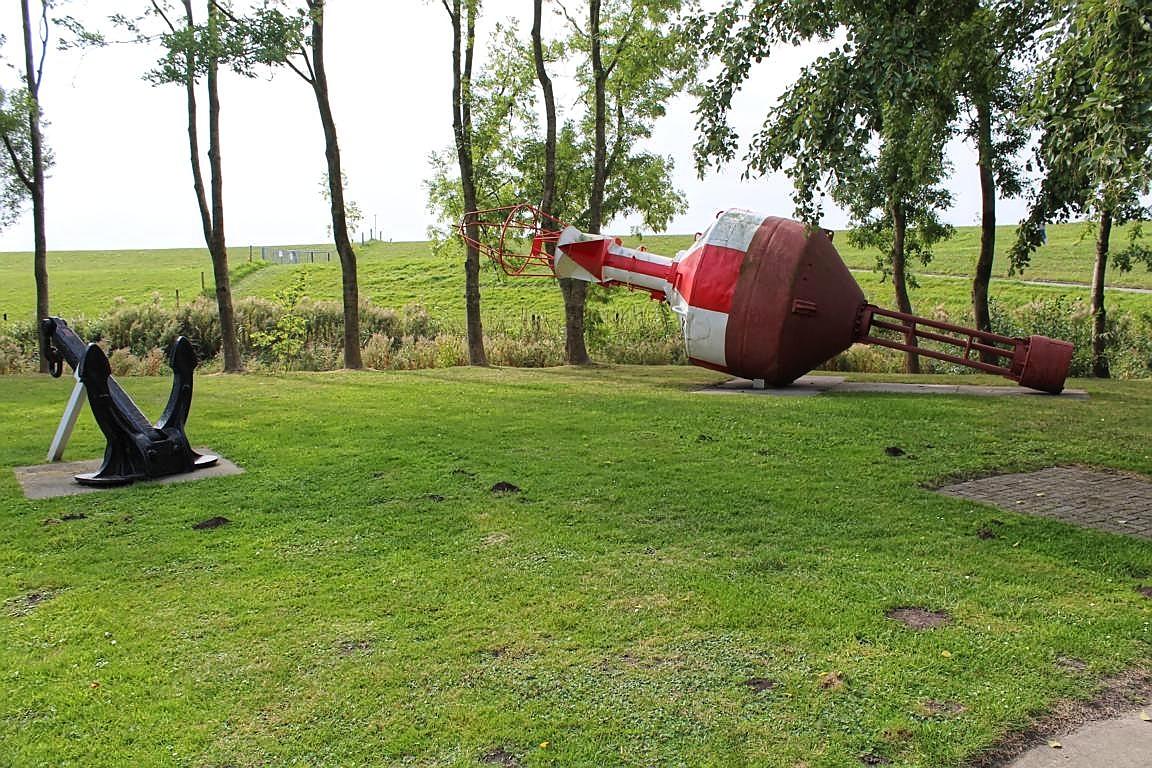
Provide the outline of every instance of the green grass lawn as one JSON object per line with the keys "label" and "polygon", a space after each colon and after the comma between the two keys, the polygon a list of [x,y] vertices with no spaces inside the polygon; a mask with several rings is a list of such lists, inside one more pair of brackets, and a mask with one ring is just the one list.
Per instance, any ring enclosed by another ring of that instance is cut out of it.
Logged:
{"label": "green grass lawn", "polygon": [[[531,766],[685,765],[844,768],[871,754],[903,766],[956,766],[1062,697],[1088,695],[1099,679],[1152,661],[1152,603],[1135,590],[1152,578],[1152,545],[936,495],[925,487],[944,477],[1082,463],[1152,474],[1152,391],[1146,383],[1076,381],[1090,400],[848,395],[793,398],[697,395],[691,389],[720,377],[696,368],[523,369],[202,377],[189,429],[195,444],[211,446],[247,469],[244,476],[41,502],[24,501],[7,467],[40,463],[70,384],[42,377],[5,377],[0,399],[0,764],[15,766],[465,766],[498,763]],[[948,627],[916,633],[883,616],[897,605],[949,611]],[[124,382],[147,414],[158,416],[168,383],[156,377]],[[69,455],[96,457],[103,443],[86,411]],[[210,532],[190,528],[213,514],[233,522]],[[30,591],[52,595],[29,610],[22,599]],[[498,480],[516,484],[521,493],[493,495]]]}
{"label": "green grass lawn", "polygon": [[[1048,226],[1048,243],[1034,254],[1030,265],[1018,277],[1029,280],[1090,283],[1094,254],[1096,232],[1090,225],[1078,223]],[[914,271],[968,276],[973,273],[979,250],[980,232],[979,227],[958,227],[953,237],[937,246],[932,261],[927,265],[915,264]],[[1152,288],[1152,271],[1139,264],[1128,272],[1119,272],[1110,263],[1106,283],[1111,286]],[[997,227],[996,254],[994,277],[1008,278],[1008,252],[1015,238],[1015,225]],[[846,235],[839,233],[835,241],[846,263],[855,268],[873,269],[876,262],[875,252],[854,248],[848,244]],[[1110,242],[1112,249],[1119,251],[1127,245],[1129,226],[1114,229]]]}
{"label": "green grass lawn", "polygon": [[[432,316],[452,324],[463,324],[463,266],[450,258],[433,256],[424,243],[402,244],[375,244],[360,250],[359,267],[361,294],[379,306],[399,308],[407,304],[424,304]],[[498,321],[513,321],[529,313],[554,318],[562,317],[563,305],[557,288],[551,280],[507,278],[488,264],[482,273],[481,291],[485,315]],[[288,286],[296,274],[307,273],[307,291],[315,299],[339,300],[340,294],[340,269],[336,262],[295,266],[271,266],[241,281],[237,295],[270,296]],[[970,281],[951,277],[920,275],[911,295],[917,312],[928,314],[941,307],[955,320],[970,315]],[[1061,296],[1089,302],[1088,286],[1078,287],[1031,285],[1017,280],[1000,279],[992,282],[991,297],[1005,306],[1017,306],[1034,300]],[[891,285],[875,272],[866,271],[874,264],[851,251],[845,254],[869,300],[882,306],[895,306]],[[605,291],[613,311],[642,311],[652,305],[646,294],[617,289]],[[1113,291],[1108,297],[1109,307],[1136,312],[1152,312],[1152,295]],[[644,237],[643,242],[655,252],[672,254],[690,244],[690,237]],[[1090,261],[1084,262],[1084,270],[1090,270]],[[640,241],[634,238],[626,241],[633,245]]]}
{"label": "green grass lawn", "polygon": [[[53,311],[65,317],[85,316],[91,318],[105,314],[120,300],[132,304],[150,301],[155,293],[167,305],[173,305],[178,290],[182,302],[190,301],[201,293],[201,273],[208,290],[214,286],[212,267],[206,249],[182,249],[115,251],[50,251],[47,259]],[[35,286],[32,268],[32,253],[0,253],[0,311],[10,319],[27,320],[35,313]],[[234,268],[248,260],[248,247],[230,249],[230,260]]]}
{"label": "green grass lawn", "polygon": [[[54,311],[66,317],[96,317],[109,311],[119,298],[131,303],[145,302],[157,294],[166,305],[174,304],[177,289],[185,302],[200,293],[202,271],[209,289],[213,285],[210,261],[204,249],[114,252],[80,251],[49,253],[49,268]],[[456,324],[463,319],[463,270],[458,258],[433,255],[428,242],[373,243],[357,248],[361,294],[381,306],[399,309],[407,304],[423,303],[434,317]],[[482,295],[489,314],[501,321],[533,313],[558,318],[563,312],[559,293],[550,280],[506,279],[492,267],[483,271]],[[1089,283],[1094,245],[1081,224],[1050,226],[1050,242],[1035,255],[1034,264],[1023,275],[1027,279]],[[297,266],[273,266],[239,280],[234,287],[237,296],[251,295],[269,297],[289,284],[296,273],[304,270],[309,276],[309,292],[314,298],[339,299],[339,266],[335,261]],[[0,309],[10,320],[31,318],[35,297],[30,253],[0,253]],[[966,275],[971,272],[978,246],[978,228],[959,228],[953,239],[939,246],[930,266],[916,266],[915,272]],[[939,304],[967,309],[969,287],[962,281],[945,282],[922,275],[922,290],[913,294],[915,306],[932,308]],[[993,295],[1012,303],[1027,295],[1088,295],[1085,288],[1032,288],[1002,279],[993,282]],[[650,236],[624,239],[630,246],[642,242],[655,252],[672,255],[691,244],[691,236]],[[875,254],[850,248],[842,232],[837,244],[846,262],[855,269],[870,270],[875,266]],[[1109,285],[1152,288],[1152,273],[1140,266],[1128,274],[1110,272]],[[647,297],[616,290],[610,300],[616,309],[644,307]],[[1152,299],[1114,292],[1109,300],[1120,307],[1152,308]],[[1001,227],[999,234],[998,278],[1005,276],[1006,250],[1013,236],[1012,227]],[[247,262],[250,252],[246,245],[229,251],[234,268]],[[882,304],[891,304],[890,289],[877,290],[875,299]],[[867,275],[858,276],[867,289],[877,281]],[[1123,228],[1114,240],[1119,248],[1124,242]],[[330,250],[332,246],[299,246]]]}

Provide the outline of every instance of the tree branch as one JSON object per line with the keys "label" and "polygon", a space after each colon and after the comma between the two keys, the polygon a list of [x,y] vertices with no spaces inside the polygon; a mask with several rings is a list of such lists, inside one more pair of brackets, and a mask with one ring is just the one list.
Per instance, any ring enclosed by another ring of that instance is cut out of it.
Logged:
{"label": "tree branch", "polygon": [[311,85],[315,85],[314,73],[309,60],[302,50],[300,55],[302,55],[307,66],[308,74],[307,74],[294,64],[291,59],[285,58],[284,63],[293,71],[305,81]]}
{"label": "tree branch", "polygon": [[242,22],[228,9],[216,0],[212,0],[211,4],[227,18],[235,24],[241,24]]}
{"label": "tree branch", "polygon": [[12,161],[13,168],[20,180],[30,192],[34,189],[34,182],[28,178],[23,169],[20,161],[13,147],[10,142],[9,136],[5,133],[2,138],[4,144]]}
{"label": "tree branch", "polygon": [[636,29],[635,24],[626,30],[614,48],[609,64],[605,68],[605,77],[610,77],[614,69],[619,62],[626,48],[628,40]]}
{"label": "tree branch", "polygon": [[42,81],[43,69],[45,62],[48,45],[48,4],[47,0],[41,0],[42,14],[40,29],[41,52],[39,61],[36,72],[35,87],[35,92],[34,96],[38,103],[40,85]]}
{"label": "tree branch", "polygon": [[300,54],[304,61],[308,72],[308,77],[304,78],[311,83],[315,83],[316,79],[316,74],[312,59],[308,54],[302,43],[300,50]]}
{"label": "tree branch", "polygon": [[585,37],[589,37],[588,33],[586,33],[580,25],[571,15],[566,8],[561,0],[556,0],[556,4],[560,9],[562,14],[577,33]]}
{"label": "tree branch", "polygon": [[623,147],[624,139],[623,139],[625,116],[622,99],[617,94],[616,101],[616,114],[617,120],[616,131],[616,135],[612,150],[605,164],[605,177],[610,179],[613,175],[614,168],[621,154]]}
{"label": "tree branch", "polygon": [[176,28],[163,10],[155,0],[151,0],[152,7],[165,23],[173,34],[177,32]]}

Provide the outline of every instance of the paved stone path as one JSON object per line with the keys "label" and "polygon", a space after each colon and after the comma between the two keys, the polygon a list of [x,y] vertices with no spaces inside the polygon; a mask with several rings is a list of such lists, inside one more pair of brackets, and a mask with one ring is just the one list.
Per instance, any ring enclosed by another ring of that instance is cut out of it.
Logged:
{"label": "paved stone path", "polygon": [[977,479],[939,488],[940,493],[987,503],[1012,511],[1047,517],[1090,528],[1152,539],[1152,481],[1139,476],[1069,467],[1053,467],[1037,471]]}

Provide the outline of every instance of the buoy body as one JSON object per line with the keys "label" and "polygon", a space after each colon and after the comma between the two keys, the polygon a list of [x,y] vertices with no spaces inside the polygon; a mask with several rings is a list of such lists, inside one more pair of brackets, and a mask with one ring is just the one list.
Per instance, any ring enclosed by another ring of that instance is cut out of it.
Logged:
{"label": "buoy body", "polygon": [[555,265],[556,275],[644,289],[665,300],[680,318],[688,357],[695,364],[750,379],[761,379],[775,386],[784,386],[853,344],[856,320],[867,301],[826,234],[790,219],[763,216],[741,210],[725,210],[690,248],[670,259],[624,247],[615,239],[584,235],[571,227],[561,233]]}

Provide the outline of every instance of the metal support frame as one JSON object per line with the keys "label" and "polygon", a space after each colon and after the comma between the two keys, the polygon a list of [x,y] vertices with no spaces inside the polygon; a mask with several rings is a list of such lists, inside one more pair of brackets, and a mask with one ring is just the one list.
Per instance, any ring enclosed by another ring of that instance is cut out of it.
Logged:
{"label": "metal support frame", "polygon": [[[885,309],[869,304],[861,308],[856,325],[857,341],[913,353],[1009,378],[1024,386],[1053,394],[1061,393],[1074,348],[1071,343],[1040,336],[1015,338]],[[930,341],[959,348],[950,352],[919,346],[917,340]],[[1006,361],[999,365],[972,358],[972,353],[988,353]],[[905,341],[901,342],[871,334],[874,329],[901,334]]]}
{"label": "metal support frame", "polygon": [[85,387],[78,374],[73,374],[76,381],[46,457],[49,462],[57,462],[61,460],[64,452],[84,403]]}

